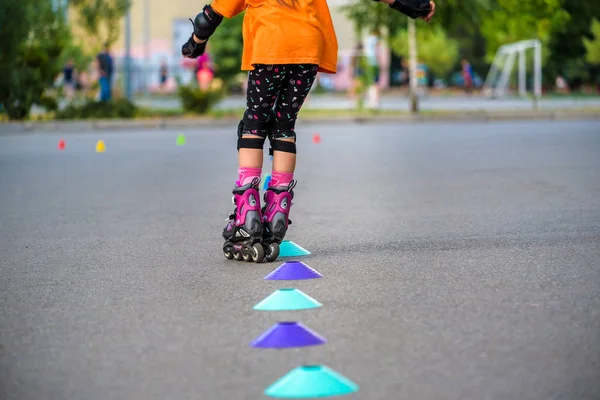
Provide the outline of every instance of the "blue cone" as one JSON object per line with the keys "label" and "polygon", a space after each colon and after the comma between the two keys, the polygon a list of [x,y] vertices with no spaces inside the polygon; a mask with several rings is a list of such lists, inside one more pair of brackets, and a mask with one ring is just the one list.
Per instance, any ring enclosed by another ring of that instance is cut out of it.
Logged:
{"label": "blue cone", "polygon": [[269,274],[263,279],[267,280],[301,280],[321,278],[323,275],[303,262],[294,260],[295,261],[287,261]]}
{"label": "blue cone", "polygon": [[302,324],[298,322],[279,322],[251,343],[251,346],[257,348],[272,348],[276,349],[289,348],[294,348],[320,345],[326,343],[326,339]]}
{"label": "blue cone", "polygon": [[294,369],[280,379],[264,391],[267,396],[279,398],[315,398],[345,395],[357,392],[360,389],[358,385],[324,365],[308,365]]}
{"label": "blue cone", "polygon": [[269,186],[269,184],[271,180],[271,175],[269,174],[270,175],[266,175],[265,180],[264,178],[263,190],[267,190]]}
{"label": "blue cone", "polygon": [[311,254],[309,251],[296,244],[293,242],[285,240],[280,244],[280,251],[279,258],[284,257],[293,257],[309,255]]}

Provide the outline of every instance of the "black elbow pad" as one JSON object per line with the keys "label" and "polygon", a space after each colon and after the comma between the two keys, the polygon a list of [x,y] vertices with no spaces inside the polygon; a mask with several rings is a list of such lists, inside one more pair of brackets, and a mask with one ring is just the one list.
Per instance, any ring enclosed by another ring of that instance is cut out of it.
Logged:
{"label": "black elbow pad", "polygon": [[198,14],[195,18],[194,23],[194,32],[195,36],[199,39],[204,40],[208,39],[215,31],[224,18],[215,12],[210,5],[205,5],[203,12]]}

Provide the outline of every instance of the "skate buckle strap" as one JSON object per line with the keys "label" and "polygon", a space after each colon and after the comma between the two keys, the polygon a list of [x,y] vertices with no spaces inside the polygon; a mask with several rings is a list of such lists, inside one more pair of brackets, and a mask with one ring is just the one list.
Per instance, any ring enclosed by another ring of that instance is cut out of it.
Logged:
{"label": "skate buckle strap", "polygon": [[291,181],[288,185],[288,192],[290,192],[294,189],[297,184],[297,181],[295,180],[291,180]]}

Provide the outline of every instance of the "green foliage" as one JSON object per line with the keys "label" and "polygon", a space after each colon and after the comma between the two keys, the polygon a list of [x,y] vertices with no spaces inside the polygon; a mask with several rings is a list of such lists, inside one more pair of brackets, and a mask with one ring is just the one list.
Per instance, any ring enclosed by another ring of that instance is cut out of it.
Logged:
{"label": "green foliage", "polygon": [[73,59],[75,68],[80,71],[86,70],[89,66],[93,59],[93,55],[86,52],[81,46],[74,43],[69,43],[65,48],[62,54],[61,58],[61,62],[66,63],[69,59]]}
{"label": "green foliage", "polygon": [[224,91],[220,89],[204,91],[196,86],[188,85],[190,86],[183,85],[179,85],[177,91],[182,103],[183,108],[186,112],[190,112],[198,114],[207,114],[215,104],[224,97]]}
{"label": "green foliage", "polygon": [[101,102],[93,101],[87,102],[82,105],[71,104],[56,113],[55,118],[60,120],[73,119],[97,119],[120,118],[134,118],[137,110],[135,105],[124,98],[121,98],[116,100],[108,102]]}
{"label": "green foliage", "polygon": [[390,9],[387,4],[370,0],[357,0],[349,4],[345,5],[340,8],[354,24],[355,30],[359,36],[364,32],[370,32],[376,29],[382,30],[381,34],[393,34],[399,29],[407,26],[407,17],[400,13]]}
{"label": "green foliage", "polygon": [[[552,81],[559,74],[572,79],[580,79],[597,74],[592,67],[584,44],[594,40],[591,27],[593,18],[600,19],[600,1],[562,0],[446,0],[436,2],[436,13],[432,21],[432,26],[439,24],[443,27],[448,37],[456,41],[460,58],[467,58],[480,75],[486,75],[489,64],[499,47],[504,44],[529,39],[540,39],[543,44],[543,60],[545,80]],[[382,34],[389,28],[391,39],[395,38],[394,30],[405,30],[407,17],[391,10],[384,3],[375,3],[370,0],[357,0],[343,7],[347,16],[353,20],[358,32],[375,28],[382,29]],[[433,29],[421,22],[417,26],[417,31]],[[423,48],[423,41],[419,40],[417,45],[419,49]]]}
{"label": "green foliage", "polygon": [[570,15],[562,8],[561,0],[495,0],[491,6],[489,12],[482,20],[481,31],[487,43],[487,56],[488,60],[492,59],[501,45],[522,40],[535,39],[540,39],[543,43],[547,43],[553,30],[569,21]]}
{"label": "green foliage", "polygon": [[224,19],[221,24],[209,40],[207,50],[214,60],[217,67],[215,75],[219,78],[226,82],[230,82],[234,80],[233,78],[240,73],[243,46],[242,35],[242,27],[244,12],[231,19]]}
{"label": "green foliage", "polygon": [[[446,76],[454,68],[459,56],[458,42],[448,37],[441,25],[436,25],[431,29],[416,29],[418,59],[427,64],[430,70],[436,75],[442,77]],[[409,53],[408,38],[408,30],[400,30],[391,40],[391,46],[393,51],[400,56],[408,57]]]}
{"label": "green foliage", "polygon": [[118,39],[120,34],[121,20],[124,17],[131,6],[132,0],[70,0],[70,6],[77,11],[79,18],[79,22],[81,26],[87,34],[85,43],[93,43],[96,51],[106,43],[112,44]]}
{"label": "green foliage", "polygon": [[0,53],[0,102],[11,120],[21,120],[26,118],[34,104],[54,108],[53,103],[44,95],[62,68],[61,55],[66,46],[70,43],[71,35],[64,19],[64,14],[53,10],[50,2],[46,0],[5,0],[0,2],[0,31],[2,39]]}
{"label": "green foliage", "polygon": [[548,45],[549,57],[544,67],[545,71],[553,78],[560,73],[568,79],[573,77],[570,73],[580,74],[571,68],[576,60],[585,61],[586,49],[583,42],[584,39],[593,39],[593,35],[591,29],[593,18],[600,18],[600,2],[596,1],[566,0],[562,0],[562,8],[570,15],[570,19],[564,24],[556,27],[553,31]]}
{"label": "green foliage", "polygon": [[594,40],[587,39],[583,39],[583,42],[586,49],[586,60],[591,64],[596,65],[600,65],[600,22],[594,18],[592,22],[592,26],[591,29],[594,36]]}

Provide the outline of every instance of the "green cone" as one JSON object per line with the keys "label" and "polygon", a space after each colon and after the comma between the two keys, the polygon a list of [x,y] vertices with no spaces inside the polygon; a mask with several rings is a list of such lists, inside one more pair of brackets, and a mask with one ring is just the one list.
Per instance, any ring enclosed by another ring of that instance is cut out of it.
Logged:
{"label": "green cone", "polygon": [[265,390],[266,396],[281,398],[313,398],[346,395],[359,391],[358,385],[324,365],[308,365],[299,367],[291,371]]}
{"label": "green cone", "polygon": [[299,310],[317,308],[323,306],[318,301],[297,289],[287,288],[277,290],[254,306],[254,310],[267,311],[278,311]]}
{"label": "green cone", "polygon": [[186,139],[184,135],[183,134],[179,134],[177,138],[177,146],[182,146],[186,144]]}

